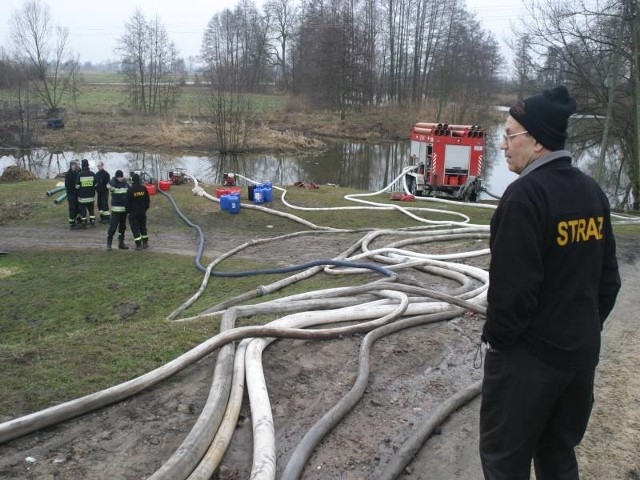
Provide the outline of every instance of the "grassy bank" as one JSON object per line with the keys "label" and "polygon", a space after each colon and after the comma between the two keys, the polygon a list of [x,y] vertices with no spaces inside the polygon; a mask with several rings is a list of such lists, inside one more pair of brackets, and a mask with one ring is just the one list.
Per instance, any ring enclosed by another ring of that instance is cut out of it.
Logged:
{"label": "grassy bank", "polygon": [[[4,387],[0,392],[0,418],[22,414],[102,389],[142,374],[176,357],[219,331],[218,319],[174,324],[166,316],[198,290],[203,275],[194,268],[193,256],[146,251],[140,256],[105,251],[103,247],[83,246],[72,236],[72,243],[62,244],[47,241],[51,233],[65,228],[66,204],[54,205],[53,198],[44,196],[56,184],[53,179],[0,185],[0,226],[24,228],[37,239],[42,239],[37,248],[12,247],[9,255],[0,256],[0,382]],[[182,212],[210,235],[208,242],[249,231],[265,232],[273,236],[307,229],[297,222],[251,210],[243,210],[240,215],[230,215],[192,193],[188,186],[172,188],[171,193]],[[313,223],[343,228],[390,228],[414,225],[413,221],[395,212],[293,212],[276,199],[272,208],[300,216]],[[270,283],[285,275],[262,275],[250,277],[212,279],[202,298],[183,315],[194,315],[208,307],[253,289],[258,285]],[[327,206],[354,205],[343,200],[344,195],[355,191],[342,188],[325,188],[310,190],[292,188],[287,196],[289,202],[302,206]],[[189,229],[177,217],[168,200],[160,195],[153,197],[149,218],[154,232]],[[331,275],[321,275],[283,291],[282,295],[352,283],[354,279]],[[218,265],[220,270],[253,270],[276,265],[268,258],[255,259],[235,257]],[[477,222],[486,223],[491,213],[467,208]],[[255,319],[251,322],[267,322],[268,318]],[[376,201],[389,201],[381,195]],[[205,258],[206,265],[213,258]]]}
{"label": "grassy bank", "polygon": [[[116,105],[96,103],[95,110],[78,111],[68,111],[66,115],[66,125],[64,129],[52,130],[38,126],[36,132],[37,144],[53,150],[96,148],[132,151],[201,153],[209,153],[216,150],[214,131],[206,115],[195,110],[204,108],[202,102],[193,97],[195,115],[181,115],[177,113],[167,116],[131,116]],[[343,120],[337,112],[288,109],[284,104],[288,101],[285,97],[273,96],[270,109],[255,113],[244,152],[298,153],[323,150],[330,139],[348,139],[364,141],[393,141],[408,139],[411,127],[420,116],[408,115],[405,109],[393,108],[374,109],[350,114]]]}

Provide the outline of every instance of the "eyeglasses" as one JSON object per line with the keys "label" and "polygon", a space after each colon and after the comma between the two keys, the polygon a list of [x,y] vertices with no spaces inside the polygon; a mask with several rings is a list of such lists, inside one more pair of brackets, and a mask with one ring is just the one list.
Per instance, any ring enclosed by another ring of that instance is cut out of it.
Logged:
{"label": "eyeglasses", "polygon": [[526,130],[524,131],[518,132],[511,134],[503,134],[502,138],[503,142],[508,143],[510,143],[511,139],[516,136],[529,133]]}

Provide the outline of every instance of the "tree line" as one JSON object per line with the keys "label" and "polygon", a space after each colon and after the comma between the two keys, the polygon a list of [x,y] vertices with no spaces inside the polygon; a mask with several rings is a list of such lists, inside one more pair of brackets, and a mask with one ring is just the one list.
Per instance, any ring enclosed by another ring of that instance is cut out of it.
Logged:
{"label": "tree line", "polygon": [[[406,105],[429,101],[442,105],[449,101],[460,103],[459,112],[465,112],[496,89],[501,62],[498,43],[458,1],[424,0],[266,0],[260,9],[253,0],[240,0],[237,7],[213,14],[203,34],[200,61],[205,81],[220,75],[233,75],[240,80],[243,91],[254,92],[269,90],[303,95],[316,106],[345,110],[383,104]],[[162,113],[175,93],[170,87],[185,80],[185,64],[159,18],[148,18],[137,9],[125,23],[125,33],[117,42],[115,52],[120,63],[120,71],[132,89],[132,109],[138,113]],[[73,55],[66,27],[53,27],[47,5],[41,0],[26,0],[22,8],[13,14],[10,55],[4,54],[2,61],[23,67],[26,74],[37,70],[37,93],[49,109],[56,110],[64,94],[69,93],[72,76],[79,70],[79,59]],[[42,41],[59,43],[55,45],[43,45]]]}
{"label": "tree line", "polygon": [[266,0],[261,11],[251,0],[243,0],[233,9],[215,14],[208,23],[202,42],[202,58],[205,70],[212,73],[219,69],[237,69],[248,90],[256,91],[269,84],[281,91],[303,95],[315,106],[332,108],[342,111],[370,106],[393,104],[404,105],[432,102],[441,107],[451,101],[459,105],[458,117],[496,90],[502,60],[499,53],[499,46],[493,35],[483,29],[475,17],[466,11],[463,2],[434,0],[337,0],[327,1],[305,0]]}

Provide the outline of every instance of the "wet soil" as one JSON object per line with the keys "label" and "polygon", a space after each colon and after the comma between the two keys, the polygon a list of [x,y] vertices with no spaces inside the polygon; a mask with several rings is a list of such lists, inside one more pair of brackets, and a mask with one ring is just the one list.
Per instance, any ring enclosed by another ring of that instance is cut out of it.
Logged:
{"label": "wet soil", "polygon": [[[448,322],[410,329],[382,339],[375,343],[371,357],[371,374],[365,396],[346,419],[325,438],[304,470],[303,479],[374,479],[414,429],[451,395],[482,377],[475,363],[482,320],[474,315],[467,314]],[[64,480],[140,479],[149,477],[170,457],[193,426],[209,392],[215,358],[213,354],[168,380],[120,403],[0,445],[0,479]],[[586,437],[578,450],[583,479],[640,479],[640,345],[637,293],[640,289],[640,246],[635,238],[618,238],[623,286],[616,306],[604,329],[602,357],[597,376],[595,408]],[[280,476],[291,453],[308,428],[351,387],[356,376],[360,336],[321,342],[278,340],[264,351],[263,364],[275,422],[278,464],[276,477]],[[405,479],[482,479],[477,452],[479,397],[453,414],[425,444],[400,478]],[[24,248],[104,248],[104,230],[100,228],[79,232],[40,230],[34,228],[4,226],[0,249],[9,252]],[[330,257],[344,250],[356,237],[344,234],[295,238],[268,248],[269,257],[288,262]],[[215,479],[249,479],[251,469],[252,439],[251,413],[245,402],[232,444]],[[192,256],[197,244],[192,234],[166,233],[151,235],[152,249]],[[214,256],[238,245],[238,239],[226,237],[227,244],[219,242],[206,254]],[[444,289],[450,286],[435,277],[420,277],[419,282]],[[72,241],[78,234],[85,235],[82,243]],[[248,250],[243,255],[257,254]]]}

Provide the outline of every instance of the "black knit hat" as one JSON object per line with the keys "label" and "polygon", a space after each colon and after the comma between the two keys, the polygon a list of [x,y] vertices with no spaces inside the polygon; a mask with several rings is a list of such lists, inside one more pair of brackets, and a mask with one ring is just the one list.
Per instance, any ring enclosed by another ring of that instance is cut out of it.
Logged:
{"label": "black knit hat", "polygon": [[82,168],[88,168],[89,164],[88,160],[87,159],[83,159],[82,158],[81,163]]}
{"label": "black knit hat", "polygon": [[131,177],[132,183],[136,184],[140,183],[140,175],[136,173],[133,173]]}
{"label": "black knit hat", "polygon": [[124,177],[123,171],[121,170],[117,170],[115,173],[115,178],[119,178]]}
{"label": "black knit hat", "polygon": [[549,90],[545,90],[541,93],[527,98],[510,108],[509,114],[517,121],[543,146],[552,151],[564,149],[567,133],[568,118],[576,111],[576,101],[569,93],[565,86],[561,85]]}

